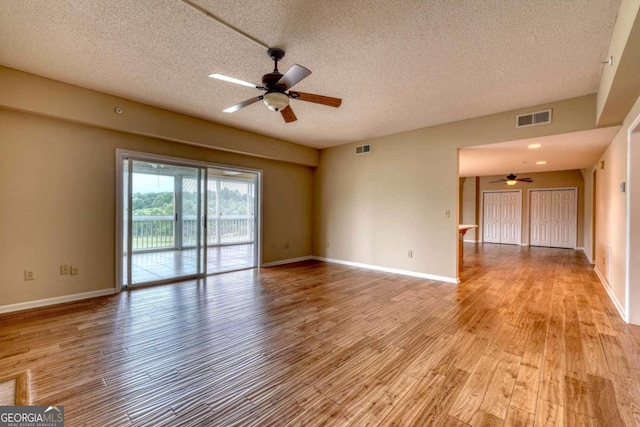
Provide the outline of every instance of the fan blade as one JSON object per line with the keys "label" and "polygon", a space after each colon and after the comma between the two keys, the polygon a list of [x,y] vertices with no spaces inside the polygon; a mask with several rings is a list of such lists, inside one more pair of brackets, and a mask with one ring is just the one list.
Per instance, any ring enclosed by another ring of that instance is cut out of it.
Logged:
{"label": "fan blade", "polygon": [[276,85],[284,85],[286,90],[292,87],[299,82],[311,74],[311,71],[299,65],[295,64],[280,78]]}
{"label": "fan blade", "polygon": [[297,120],[297,118],[292,109],[291,106],[288,106],[283,109],[279,111],[287,124],[288,123],[293,122]]}
{"label": "fan blade", "polygon": [[329,97],[320,95],[313,94],[300,92],[290,92],[290,94],[294,99],[298,99],[303,101],[316,103],[337,108],[341,106],[342,100],[338,98]]}
{"label": "fan blade", "polygon": [[516,181],[525,182],[533,182],[533,179],[531,178],[517,178]]}
{"label": "fan blade", "polygon": [[217,74],[210,74],[209,77],[224,81],[241,85],[258,89],[265,89],[261,86],[259,86],[253,83],[230,77],[221,74],[215,73]]}
{"label": "fan blade", "polygon": [[257,96],[259,97],[252,98],[244,101],[226,109],[222,112],[228,113],[232,113],[240,109],[259,101],[263,99],[263,96]]}
{"label": "fan blade", "polygon": [[500,179],[500,180],[488,182],[491,183],[495,183],[504,182],[507,180],[503,179]]}

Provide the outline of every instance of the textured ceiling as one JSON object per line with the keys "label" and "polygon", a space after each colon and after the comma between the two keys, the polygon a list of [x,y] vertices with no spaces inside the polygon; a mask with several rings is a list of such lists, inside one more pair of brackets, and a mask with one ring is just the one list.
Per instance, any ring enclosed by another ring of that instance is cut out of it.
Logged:
{"label": "textured ceiling", "polygon": [[291,101],[299,121],[289,124],[259,102],[232,114],[221,113],[223,109],[258,94],[257,90],[210,79],[208,74],[218,72],[257,83],[273,67],[264,50],[178,0],[5,0],[0,2],[0,64],[13,68],[309,146],[320,148],[593,93],[597,90],[620,0],[524,1],[502,0],[437,1],[309,0],[193,0],[200,6],[268,45],[286,49],[280,69],[285,72],[294,62],[309,68],[314,73],[294,88],[300,91],[344,98],[339,109],[298,101]]}
{"label": "textured ceiling", "polygon": [[[516,141],[466,148],[459,150],[459,175],[464,177],[516,173],[524,173],[579,169],[589,167],[596,164],[604,151],[619,130],[620,126],[598,129]],[[527,147],[539,143],[541,147],[533,149]],[[537,161],[546,161],[545,165],[537,165]]]}

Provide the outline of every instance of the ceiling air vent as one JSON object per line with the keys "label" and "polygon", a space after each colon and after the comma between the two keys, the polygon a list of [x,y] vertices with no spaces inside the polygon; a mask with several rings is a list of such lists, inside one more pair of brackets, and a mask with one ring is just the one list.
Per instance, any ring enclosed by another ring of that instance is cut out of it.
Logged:
{"label": "ceiling air vent", "polygon": [[368,145],[356,146],[355,150],[355,154],[358,155],[365,154],[369,154],[371,151],[371,146],[370,144],[366,144]]}
{"label": "ceiling air vent", "polygon": [[521,115],[518,115],[516,119],[516,127],[518,128],[551,123],[552,109]]}

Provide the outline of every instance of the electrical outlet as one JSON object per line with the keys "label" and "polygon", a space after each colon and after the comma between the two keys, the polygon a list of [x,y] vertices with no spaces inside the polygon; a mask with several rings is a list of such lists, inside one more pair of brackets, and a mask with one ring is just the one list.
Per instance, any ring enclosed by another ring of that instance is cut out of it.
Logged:
{"label": "electrical outlet", "polygon": [[79,274],[79,270],[77,266],[72,266],[74,265],[70,266],[70,274],[73,275],[77,275]]}
{"label": "electrical outlet", "polygon": [[63,275],[67,275],[70,273],[70,269],[69,265],[61,265],[60,268],[60,274]]}
{"label": "electrical outlet", "polygon": [[450,210],[448,209],[444,211],[444,217],[446,218],[450,218]]}
{"label": "electrical outlet", "polygon": [[408,250],[408,258],[413,258],[413,252],[412,250]]}
{"label": "electrical outlet", "polygon": [[31,270],[25,270],[24,273],[24,280],[27,281],[31,281],[35,280],[34,272]]}

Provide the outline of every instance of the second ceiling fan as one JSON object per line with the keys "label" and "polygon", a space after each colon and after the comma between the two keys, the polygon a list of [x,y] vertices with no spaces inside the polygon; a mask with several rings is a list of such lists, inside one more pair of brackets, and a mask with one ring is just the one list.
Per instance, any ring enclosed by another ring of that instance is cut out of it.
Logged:
{"label": "second ceiling fan", "polygon": [[231,113],[261,100],[273,111],[280,112],[285,122],[289,123],[298,120],[289,103],[290,98],[338,108],[341,104],[342,99],[289,90],[296,84],[311,74],[311,71],[295,63],[283,76],[278,70],[278,62],[285,56],[285,51],[278,48],[269,48],[267,52],[269,56],[274,62],[274,71],[262,76],[262,85],[256,84],[220,74],[211,74],[209,77],[254,88],[266,92],[266,93],[244,101],[223,110],[227,113]]}
{"label": "second ceiling fan", "polygon": [[528,177],[520,178],[516,178],[518,177],[514,174],[509,174],[505,178],[498,180],[489,182],[492,183],[504,182],[508,185],[514,185],[518,182],[525,182],[529,183],[533,182],[533,179]]}

